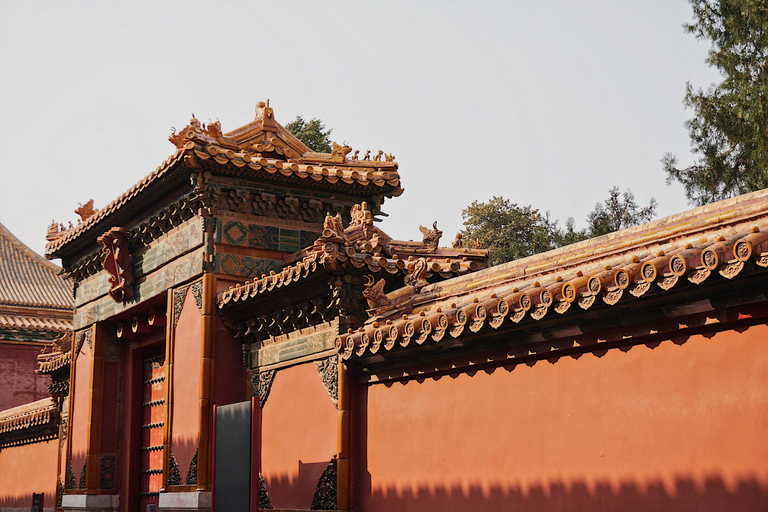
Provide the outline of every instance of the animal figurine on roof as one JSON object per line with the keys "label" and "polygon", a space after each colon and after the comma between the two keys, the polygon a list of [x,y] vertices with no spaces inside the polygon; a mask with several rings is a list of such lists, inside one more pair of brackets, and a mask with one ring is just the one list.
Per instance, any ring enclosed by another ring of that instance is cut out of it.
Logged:
{"label": "animal figurine on roof", "polygon": [[366,279],[365,288],[362,292],[368,303],[370,309],[376,308],[389,305],[391,301],[387,297],[383,290],[387,282],[383,278],[374,284],[374,278],[367,274]]}
{"label": "animal figurine on roof", "polygon": [[98,211],[98,210],[93,207],[94,202],[93,198],[85,204],[81,204],[74,212],[80,216],[81,222],[86,220]]}
{"label": "animal figurine on roof", "polygon": [[442,235],[442,231],[437,228],[437,220],[433,224],[433,229],[431,230],[421,225],[419,228],[424,237],[422,243],[424,247],[432,248],[436,248]]}

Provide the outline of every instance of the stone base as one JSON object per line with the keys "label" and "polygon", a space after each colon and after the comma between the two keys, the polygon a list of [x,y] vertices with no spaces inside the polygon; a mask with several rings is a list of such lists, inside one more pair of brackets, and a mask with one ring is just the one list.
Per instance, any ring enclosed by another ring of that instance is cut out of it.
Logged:
{"label": "stone base", "polygon": [[119,495],[108,495],[64,494],[62,498],[62,507],[65,512],[117,512],[119,505]]}
{"label": "stone base", "polygon": [[158,510],[161,512],[167,511],[172,512],[210,512],[212,500],[211,492],[205,492],[196,491],[192,492],[161,492],[159,496],[159,503]]}
{"label": "stone base", "polygon": [[[26,506],[28,507],[18,508],[6,508],[0,507],[0,512],[30,512],[30,506]],[[55,512],[55,508],[45,508],[44,507],[43,512]]]}

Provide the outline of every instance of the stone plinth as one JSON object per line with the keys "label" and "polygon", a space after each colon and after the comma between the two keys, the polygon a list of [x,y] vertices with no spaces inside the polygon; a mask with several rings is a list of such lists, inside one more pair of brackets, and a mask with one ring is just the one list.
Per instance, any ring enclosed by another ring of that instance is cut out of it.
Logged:
{"label": "stone plinth", "polygon": [[65,512],[114,512],[118,510],[119,504],[119,495],[93,495],[81,494],[75,495],[65,494],[62,498],[62,507]]}
{"label": "stone plinth", "polygon": [[165,493],[161,492],[159,496],[159,504],[158,509],[162,511],[185,512],[189,511],[202,512],[210,512],[212,500],[211,492],[198,492],[169,492]]}

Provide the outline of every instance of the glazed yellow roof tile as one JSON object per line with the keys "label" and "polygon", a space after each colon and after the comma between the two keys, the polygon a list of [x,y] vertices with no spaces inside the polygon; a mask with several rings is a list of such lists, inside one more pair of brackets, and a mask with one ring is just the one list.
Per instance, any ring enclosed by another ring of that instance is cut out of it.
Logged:
{"label": "glazed yellow roof tile", "polygon": [[64,332],[71,331],[73,326],[71,321],[61,319],[32,316],[10,315],[4,315],[0,314],[0,329],[19,331],[58,332]]}
{"label": "glazed yellow roof tile", "polygon": [[[177,147],[176,152],[151,173],[119,197],[73,228],[64,231],[46,245],[46,256],[55,257],[62,248],[92,227],[120,209],[182,162],[189,172],[214,162],[220,166],[217,170],[236,172],[238,176],[243,172],[260,172],[267,176],[317,181],[332,184],[343,184],[378,189],[386,197],[395,197],[402,193],[397,163],[393,161],[367,160],[349,160],[342,156],[313,152],[269,116],[264,117],[265,108],[271,112],[268,105],[257,108],[257,117],[253,122],[225,134],[213,129],[219,123],[213,123],[207,127],[194,120],[177,134],[173,134],[170,139]],[[262,151],[276,153],[285,158],[268,158],[262,155]]]}
{"label": "glazed yellow roof tile", "polygon": [[63,310],[73,309],[72,289],[65,279],[58,275],[61,269],[34,252],[10,233],[4,226],[0,223],[0,314],[2,314],[2,306],[28,307]]}
{"label": "glazed yellow roof tile", "polygon": [[184,150],[191,151],[202,161],[212,159],[222,165],[231,164],[239,168],[247,167],[255,171],[261,170],[268,174],[289,177],[309,178],[318,181],[324,180],[330,183],[337,183],[341,181],[348,184],[356,183],[362,186],[374,185],[380,187],[387,185],[394,187],[400,187],[400,180],[396,162],[346,161],[342,164],[323,165],[318,163],[299,163],[253,155],[246,151],[236,151],[212,144],[206,145],[190,141],[183,146]]}
{"label": "glazed yellow roof tile", "polygon": [[42,354],[38,356],[38,363],[36,373],[43,374],[49,374],[67,366],[71,363],[71,350],[63,353],[57,352],[46,354]]}
{"label": "glazed yellow roof tile", "polygon": [[47,398],[40,400],[9,409],[0,412],[0,434],[4,434],[10,432],[51,423],[56,418],[58,411],[53,398]]}
{"label": "glazed yellow roof tile", "polygon": [[486,328],[497,329],[506,324],[539,321],[548,316],[589,309],[601,303],[610,306],[645,295],[653,288],[662,293],[670,291],[684,282],[700,285],[722,278],[729,280],[737,278],[747,266],[754,264],[754,272],[767,272],[768,263],[768,191],[761,191],[710,205],[675,216],[552,251],[427,286],[393,309],[370,319],[357,331],[343,334],[336,339],[336,346],[343,358],[360,357],[441,340],[446,336],[457,337]]}

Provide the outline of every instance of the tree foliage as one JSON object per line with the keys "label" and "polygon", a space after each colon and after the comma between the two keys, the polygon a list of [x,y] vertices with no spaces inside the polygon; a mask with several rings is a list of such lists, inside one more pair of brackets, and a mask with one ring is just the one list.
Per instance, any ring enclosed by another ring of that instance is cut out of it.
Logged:
{"label": "tree foliage", "polygon": [[560,228],[557,220],[552,220],[548,212],[543,214],[531,206],[521,206],[501,197],[494,197],[486,202],[475,201],[461,212],[464,222],[463,239],[467,245],[478,243],[489,250],[489,263],[493,265],[539,253],[649,221],[655,216],[657,205],[655,199],[651,199],[649,206],[641,207],[636,203],[633,193],[629,191],[622,193],[616,186],[609,190],[609,197],[601,203],[597,203],[587,217],[588,227],[581,230],[575,229],[575,220],[571,217],[566,220],[564,227]]}
{"label": "tree foliage", "polygon": [[636,202],[632,191],[627,191],[622,194],[617,186],[609,189],[609,197],[602,203],[597,203],[587,217],[589,238],[599,236],[650,221],[654,218],[657,206],[656,200],[652,198],[648,206],[640,207]]}
{"label": "tree foliage", "polygon": [[489,263],[493,265],[548,250],[551,246],[546,219],[535,209],[530,206],[520,206],[501,197],[494,196],[490,201],[482,203],[475,201],[462,211],[465,229],[462,234],[464,240],[478,242],[489,251]]}
{"label": "tree foliage", "polygon": [[695,117],[686,123],[691,141],[692,152],[697,156],[692,166],[679,169],[677,158],[668,152],[662,160],[668,183],[678,180],[685,188],[686,196],[691,203],[699,205],[755,190],[768,187],[768,108],[766,104],[768,92],[768,71],[765,66],[768,55],[768,2],[764,0],[690,0],[694,14],[694,23],[685,25],[685,30],[698,38],[712,41],[706,62],[719,70],[725,79],[719,84],[712,84],[706,92],[701,89],[695,90],[689,82],[686,86],[685,107],[694,109]]}
{"label": "tree foliage", "polygon": [[319,119],[314,119],[307,121],[300,115],[293,121],[285,125],[285,128],[314,152],[331,153],[332,151],[330,136],[332,129],[326,129],[324,123]]}

